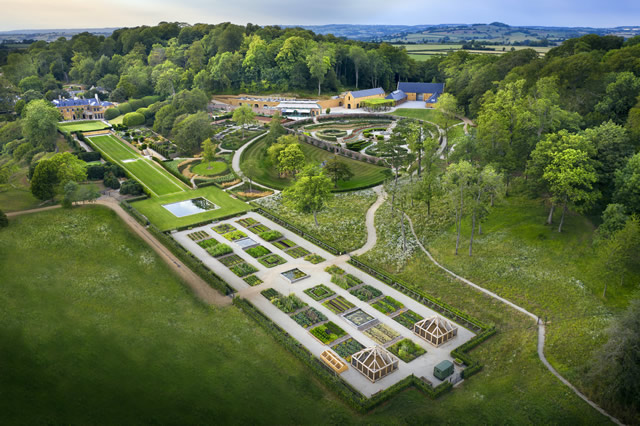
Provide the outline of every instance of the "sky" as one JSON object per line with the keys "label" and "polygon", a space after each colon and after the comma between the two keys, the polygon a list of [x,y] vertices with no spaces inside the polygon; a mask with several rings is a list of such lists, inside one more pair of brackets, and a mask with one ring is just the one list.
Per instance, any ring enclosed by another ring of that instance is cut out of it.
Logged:
{"label": "sky", "polygon": [[314,2],[305,0],[98,0],[0,0],[0,31],[23,29],[129,27],[141,25],[154,25],[162,21],[212,24],[229,21],[238,24],[252,23],[262,25],[280,24],[284,25],[361,24],[379,24],[412,25],[456,23],[487,23],[498,21],[513,25],[572,26],[606,27],[623,26],[640,26],[640,0],[445,0],[319,0]]}

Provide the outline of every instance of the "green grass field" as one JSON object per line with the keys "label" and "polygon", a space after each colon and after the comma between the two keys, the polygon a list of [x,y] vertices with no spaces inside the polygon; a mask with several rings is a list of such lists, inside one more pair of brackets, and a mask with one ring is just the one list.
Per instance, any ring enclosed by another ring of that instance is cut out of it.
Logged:
{"label": "green grass field", "polygon": [[58,123],[58,129],[63,132],[70,133],[76,131],[92,131],[105,129],[107,126],[103,122],[99,121],[81,121],[83,122]]}
{"label": "green grass field", "polygon": [[[267,164],[267,154],[266,156],[267,143],[266,139],[262,139],[255,142],[244,151],[241,158],[241,167],[244,171],[244,165],[249,158],[254,158],[259,161],[260,167],[254,180],[260,184],[277,189],[282,189],[292,183],[292,179],[288,178],[280,178],[276,169]],[[352,179],[346,182],[338,182],[338,189],[345,190],[353,190],[374,185],[383,182],[389,173],[387,168],[363,162],[340,156],[340,160],[347,164],[354,175]],[[306,143],[301,143],[300,146],[305,156],[308,163],[320,163],[330,159],[335,155]]]}
{"label": "green grass field", "polygon": [[220,174],[228,169],[228,165],[222,161],[214,161],[210,163],[203,162],[194,166],[190,168],[191,172],[199,175],[206,176],[215,175]]}
{"label": "green grass field", "polygon": [[[388,114],[392,115],[423,120],[429,121],[437,124],[443,128],[444,124],[438,112],[434,109],[418,109],[398,108],[393,112]],[[451,123],[454,124],[461,122],[462,121],[457,119]]]}
{"label": "green grass field", "polygon": [[[132,148],[112,135],[105,135],[88,138],[105,157],[110,159],[125,169],[155,196],[161,196],[174,193],[187,191],[188,189],[184,184],[152,161],[143,157]],[[125,162],[125,160],[134,160],[136,161]]]}
{"label": "green grass field", "polygon": [[144,424],[150,422],[165,424],[309,424],[320,419],[358,419],[350,410],[318,384],[314,375],[235,307],[212,308],[200,303],[147,244],[135,235],[111,210],[98,206],[89,206],[70,210],[56,210],[10,219],[10,227],[0,230],[0,390],[0,424]]}
{"label": "green grass field", "polygon": [[[177,193],[158,197],[154,197],[140,201],[131,204],[161,230],[165,231],[197,223],[247,211],[251,209],[249,205],[237,199],[232,198],[225,192],[214,186],[204,187],[204,188]],[[204,197],[219,207],[218,209],[179,218],[175,216],[162,205],[190,199],[198,197]]]}

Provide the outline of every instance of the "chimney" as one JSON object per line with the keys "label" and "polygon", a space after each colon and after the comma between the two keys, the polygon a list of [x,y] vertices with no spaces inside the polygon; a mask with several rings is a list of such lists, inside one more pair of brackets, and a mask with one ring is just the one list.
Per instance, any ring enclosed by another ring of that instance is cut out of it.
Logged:
{"label": "chimney", "polygon": [[98,102],[99,104],[100,100],[98,96],[98,93],[94,93],[96,94],[94,95],[97,102]]}

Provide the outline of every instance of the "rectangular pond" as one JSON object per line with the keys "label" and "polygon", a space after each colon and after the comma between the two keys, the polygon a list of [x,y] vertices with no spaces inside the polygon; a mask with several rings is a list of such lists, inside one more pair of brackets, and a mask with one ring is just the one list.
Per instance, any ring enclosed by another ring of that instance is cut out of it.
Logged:
{"label": "rectangular pond", "polygon": [[219,208],[215,204],[202,197],[192,199],[163,205],[163,207],[177,217],[183,217],[208,211]]}
{"label": "rectangular pond", "polygon": [[296,268],[295,269],[289,270],[281,273],[281,275],[291,283],[293,283],[304,279],[309,277],[309,275]]}
{"label": "rectangular pond", "polygon": [[246,248],[258,245],[258,243],[252,239],[250,238],[243,238],[235,241],[233,241],[237,244],[242,248]]}

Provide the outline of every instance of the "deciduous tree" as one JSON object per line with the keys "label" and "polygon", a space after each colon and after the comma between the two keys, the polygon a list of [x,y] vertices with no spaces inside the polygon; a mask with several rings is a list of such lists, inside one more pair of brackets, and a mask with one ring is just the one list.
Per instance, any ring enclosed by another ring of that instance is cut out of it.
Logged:
{"label": "deciduous tree", "polygon": [[243,105],[238,108],[234,110],[233,114],[232,119],[238,125],[242,126],[242,138],[245,139],[245,127],[255,122],[255,114],[250,106],[246,105]]}
{"label": "deciduous tree", "polygon": [[318,166],[307,166],[300,174],[294,184],[283,191],[283,198],[287,204],[296,210],[302,212],[313,213],[315,225],[318,226],[317,216],[317,212],[321,210],[332,196],[331,190],[332,184],[331,180],[326,176]]}
{"label": "deciduous tree", "polygon": [[347,181],[351,179],[354,175],[353,173],[346,163],[342,161],[336,156],[335,156],[326,162],[324,168],[324,172],[334,183],[334,188],[337,188],[338,182],[341,181]]}

